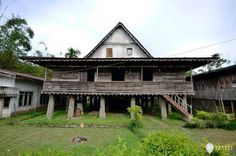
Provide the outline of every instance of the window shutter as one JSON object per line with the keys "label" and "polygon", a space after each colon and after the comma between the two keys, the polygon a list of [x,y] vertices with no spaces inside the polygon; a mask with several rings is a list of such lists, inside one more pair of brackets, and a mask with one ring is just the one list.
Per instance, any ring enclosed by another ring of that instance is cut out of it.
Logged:
{"label": "window shutter", "polygon": [[108,58],[112,58],[113,57],[112,54],[112,48],[106,48],[106,57]]}

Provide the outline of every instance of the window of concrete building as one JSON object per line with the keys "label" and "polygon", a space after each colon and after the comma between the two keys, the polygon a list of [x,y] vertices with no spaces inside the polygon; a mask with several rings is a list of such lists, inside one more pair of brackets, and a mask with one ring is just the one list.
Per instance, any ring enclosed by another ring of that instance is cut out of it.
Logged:
{"label": "window of concrete building", "polygon": [[19,99],[19,106],[23,106],[24,94],[24,92],[20,92]]}
{"label": "window of concrete building", "polygon": [[112,58],[113,56],[113,52],[112,48],[106,48],[106,58]]}
{"label": "window of concrete building", "polygon": [[143,68],[143,81],[153,81],[153,69],[151,68]]}
{"label": "window of concrete building", "polygon": [[10,97],[6,97],[5,99],[4,97],[4,108],[8,108],[10,103]]}
{"label": "window of concrete building", "polygon": [[124,81],[125,75],[125,70],[121,69],[113,69],[112,72],[112,81]]}
{"label": "window of concrete building", "polygon": [[32,100],[33,92],[28,92],[20,91],[19,102],[19,106],[30,106],[32,104]]}

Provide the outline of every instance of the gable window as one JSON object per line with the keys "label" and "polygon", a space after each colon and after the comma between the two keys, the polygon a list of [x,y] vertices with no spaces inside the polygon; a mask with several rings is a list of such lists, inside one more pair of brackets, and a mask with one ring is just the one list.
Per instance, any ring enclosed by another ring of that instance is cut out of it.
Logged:
{"label": "gable window", "polygon": [[32,103],[32,98],[33,92],[28,92],[20,91],[19,102],[19,106],[30,106]]}
{"label": "gable window", "polygon": [[132,56],[133,50],[132,48],[127,48],[127,52],[126,52],[128,56]]}
{"label": "gable window", "polygon": [[112,48],[106,48],[106,58],[112,58],[113,57],[113,53]]}
{"label": "gable window", "polygon": [[143,81],[153,81],[153,69],[151,68],[143,68]]}
{"label": "gable window", "polygon": [[125,75],[125,71],[122,69],[113,69],[112,72],[112,81],[124,81]]}

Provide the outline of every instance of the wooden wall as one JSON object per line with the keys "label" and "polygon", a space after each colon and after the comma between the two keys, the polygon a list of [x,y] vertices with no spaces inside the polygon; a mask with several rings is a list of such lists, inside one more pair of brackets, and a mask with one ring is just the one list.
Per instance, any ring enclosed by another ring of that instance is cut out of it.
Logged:
{"label": "wooden wall", "polygon": [[235,84],[236,80],[236,74],[233,74],[229,75],[225,75],[208,78],[200,80],[194,81],[194,86],[195,94],[194,98],[203,99],[213,99],[218,100],[222,98],[224,100],[236,100],[236,88]]}
{"label": "wooden wall", "polygon": [[153,81],[142,81],[141,68],[129,68],[125,69],[125,77],[124,81],[112,81],[112,68],[98,68],[98,74],[95,72],[94,82],[86,82],[86,71],[81,71],[78,69],[73,69],[73,71],[58,70],[54,70],[54,76],[52,80],[45,83],[44,88],[44,92],[63,92],[67,93],[71,92],[82,93],[92,93],[99,94],[97,93],[116,94],[176,94],[193,94],[192,83],[185,81],[184,72],[180,71],[159,71],[153,70]]}

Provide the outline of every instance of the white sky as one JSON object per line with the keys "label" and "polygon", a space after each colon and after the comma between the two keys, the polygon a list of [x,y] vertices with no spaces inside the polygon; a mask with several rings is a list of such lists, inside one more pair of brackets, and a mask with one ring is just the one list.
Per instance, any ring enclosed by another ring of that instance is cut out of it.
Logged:
{"label": "white sky", "polygon": [[[31,0],[13,0],[4,17],[6,17],[13,13],[27,19],[28,23],[35,32],[35,36],[32,42],[34,50],[44,48],[37,44],[41,41],[45,42],[48,48],[48,52],[58,56],[62,53],[62,57],[69,47],[79,49],[82,53],[81,57],[88,53],[118,22],[122,22],[153,56],[158,57],[174,56],[183,57],[196,57],[209,56],[217,52],[222,53],[225,58],[236,61],[236,41],[234,41],[188,53],[173,55],[180,52],[231,39],[236,38],[236,0],[120,0],[116,1],[110,0],[44,0],[37,1]],[[4,3],[9,2],[5,0]]]}

